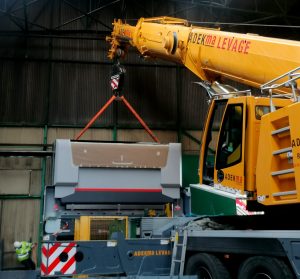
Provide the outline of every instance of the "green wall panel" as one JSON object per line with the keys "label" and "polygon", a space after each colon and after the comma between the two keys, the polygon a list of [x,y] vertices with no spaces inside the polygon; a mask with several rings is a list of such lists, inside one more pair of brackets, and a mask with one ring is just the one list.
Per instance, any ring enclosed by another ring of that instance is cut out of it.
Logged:
{"label": "green wall panel", "polygon": [[199,163],[199,156],[197,155],[191,155],[183,154],[182,157],[182,182],[184,187],[189,187],[190,184],[194,184],[199,183],[198,173]]}

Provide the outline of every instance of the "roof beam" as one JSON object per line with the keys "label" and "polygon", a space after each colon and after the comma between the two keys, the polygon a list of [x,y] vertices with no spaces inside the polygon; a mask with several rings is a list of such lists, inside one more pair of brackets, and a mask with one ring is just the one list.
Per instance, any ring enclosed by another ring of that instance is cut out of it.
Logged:
{"label": "roof beam", "polygon": [[246,9],[231,7],[227,5],[221,5],[218,3],[207,1],[201,1],[199,2],[191,0],[183,1],[185,0],[168,0],[171,2],[175,2],[187,5],[187,4],[194,5],[208,9],[208,8],[215,9],[227,10],[237,12],[252,14],[259,14],[265,16],[271,16],[292,18],[300,20],[300,17],[294,16],[290,16],[282,12],[282,9],[280,9],[280,13],[273,13],[269,11],[263,11]]}
{"label": "roof beam", "polygon": [[122,0],[116,0],[112,2],[104,5],[93,10],[87,13],[85,13],[85,14],[72,19],[62,24],[55,27],[54,29],[58,29],[69,24],[78,20],[87,16],[89,16],[105,8],[115,4],[121,1]]}
{"label": "roof beam", "polygon": [[112,28],[101,21],[90,14],[83,11],[75,6],[71,3],[65,0],[62,0],[62,1],[75,10],[80,12],[80,13],[84,14],[84,16],[88,17],[97,23],[98,23],[107,28],[110,30],[112,30]]}
{"label": "roof beam", "polygon": [[27,24],[35,26],[40,28],[41,29],[48,30],[48,28],[35,23],[29,21],[24,18],[17,16],[15,14],[5,11],[1,9],[0,8],[0,13],[5,14],[3,15],[8,15],[9,17],[17,19],[22,21],[25,22],[27,21]]}

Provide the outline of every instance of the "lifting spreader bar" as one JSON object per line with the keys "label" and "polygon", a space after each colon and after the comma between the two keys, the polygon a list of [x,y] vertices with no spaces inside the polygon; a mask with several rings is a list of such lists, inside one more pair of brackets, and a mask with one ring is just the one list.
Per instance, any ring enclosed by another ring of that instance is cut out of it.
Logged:
{"label": "lifting spreader bar", "polygon": [[147,132],[150,136],[155,142],[159,143],[158,139],[147,125],[139,115],[130,104],[124,96],[124,95],[119,96],[119,94],[122,88],[124,80],[125,68],[121,65],[120,64],[118,60],[117,60],[113,67],[111,79],[111,87],[114,93],[114,94],[106,103],[94,116],[88,123],[80,132],[76,137],[75,140],[79,140],[79,139],[86,131],[109,106],[113,101],[122,101],[130,111],[136,118]]}

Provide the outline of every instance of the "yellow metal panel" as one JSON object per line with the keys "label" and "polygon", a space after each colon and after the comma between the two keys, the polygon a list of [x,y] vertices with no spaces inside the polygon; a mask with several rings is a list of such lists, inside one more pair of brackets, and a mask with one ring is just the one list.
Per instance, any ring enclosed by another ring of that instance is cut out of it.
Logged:
{"label": "yellow metal panel", "polygon": [[293,160],[294,173],[295,181],[295,190],[297,194],[297,202],[300,202],[300,120],[299,122],[300,116],[300,104],[299,102],[295,104],[294,104],[289,107],[290,131],[291,137],[292,154]]}
{"label": "yellow metal panel", "polygon": [[[245,156],[246,160],[245,171],[246,175],[245,180],[245,191],[252,192],[255,198],[256,184],[256,166],[257,162],[258,146],[260,131],[261,116],[267,112],[270,112],[270,99],[263,97],[247,97],[247,122],[246,129],[245,152]],[[285,99],[274,99],[273,102],[276,107],[283,107],[291,104],[291,100]]]}
{"label": "yellow metal panel", "polygon": [[74,235],[75,240],[90,240],[90,217],[88,216],[81,216],[79,220],[77,219],[75,222],[75,237]]}
{"label": "yellow metal panel", "polygon": [[[256,105],[269,105],[269,99],[264,99],[259,98],[249,97],[247,100],[247,123],[246,128],[245,151],[245,156],[246,160],[245,171],[246,174],[245,179],[245,190],[253,193],[255,190],[255,175],[257,156],[258,141],[259,137],[260,119],[256,119],[255,110]],[[263,104],[258,101],[263,100]]]}
{"label": "yellow metal panel", "polygon": [[165,213],[167,217],[172,217],[172,211],[171,204],[169,203],[165,205]]}
{"label": "yellow metal panel", "polygon": [[296,103],[264,116],[261,123],[261,132],[258,152],[257,175],[257,193],[259,201],[265,205],[287,204],[300,203],[300,141],[298,145],[300,127],[299,120],[300,103]]}
{"label": "yellow metal panel", "polygon": [[74,236],[74,240],[80,240],[80,221],[79,219],[75,219],[75,223]]}
{"label": "yellow metal panel", "polygon": [[[126,216],[101,216],[97,217],[91,216],[82,216],[78,219],[76,219],[75,224],[75,232],[74,239],[77,240],[91,240],[93,236],[94,238],[95,236],[93,231],[92,233],[92,228],[93,226],[93,230],[100,230],[96,232],[98,236],[105,237],[102,239],[107,239],[109,231],[106,231],[106,235],[104,231],[105,230],[109,229],[105,227],[107,222],[112,221],[120,220],[121,221],[125,221],[125,230],[124,232],[125,238],[128,238],[128,217]],[[93,221],[98,222],[100,222],[98,226],[93,225]],[[103,226],[101,226],[101,221],[103,221]],[[97,240],[101,240],[98,237]]]}

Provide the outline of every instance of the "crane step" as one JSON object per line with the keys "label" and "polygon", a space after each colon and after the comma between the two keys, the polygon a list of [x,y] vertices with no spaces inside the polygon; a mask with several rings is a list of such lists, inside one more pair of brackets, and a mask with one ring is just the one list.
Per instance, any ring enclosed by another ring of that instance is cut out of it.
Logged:
{"label": "crane step", "polygon": [[277,155],[289,152],[293,151],[292,150],[292,148],[290,147],[286,147],[288,148],[283,148],[275,151],[274,150],[273,155]]}
{"label": "crane step", "polygon": [[297,194],[297,191],[295,190],[291,191],[287,191],[274,193],[273,194],[274,197],[285,196],[289,195],[293,195]]}
{"label": "crane step", "polygon": [[272,176],[276,176],[292,173],[294,173],[294,169],[292,167],[291,169],[287,169],[273,172],[271,174]]}
{"label": "crane step", "polygon": [[271,135],[276,135],[290,130],[290,126],[287,126],[276,130],[273,130],[271,133]]}

